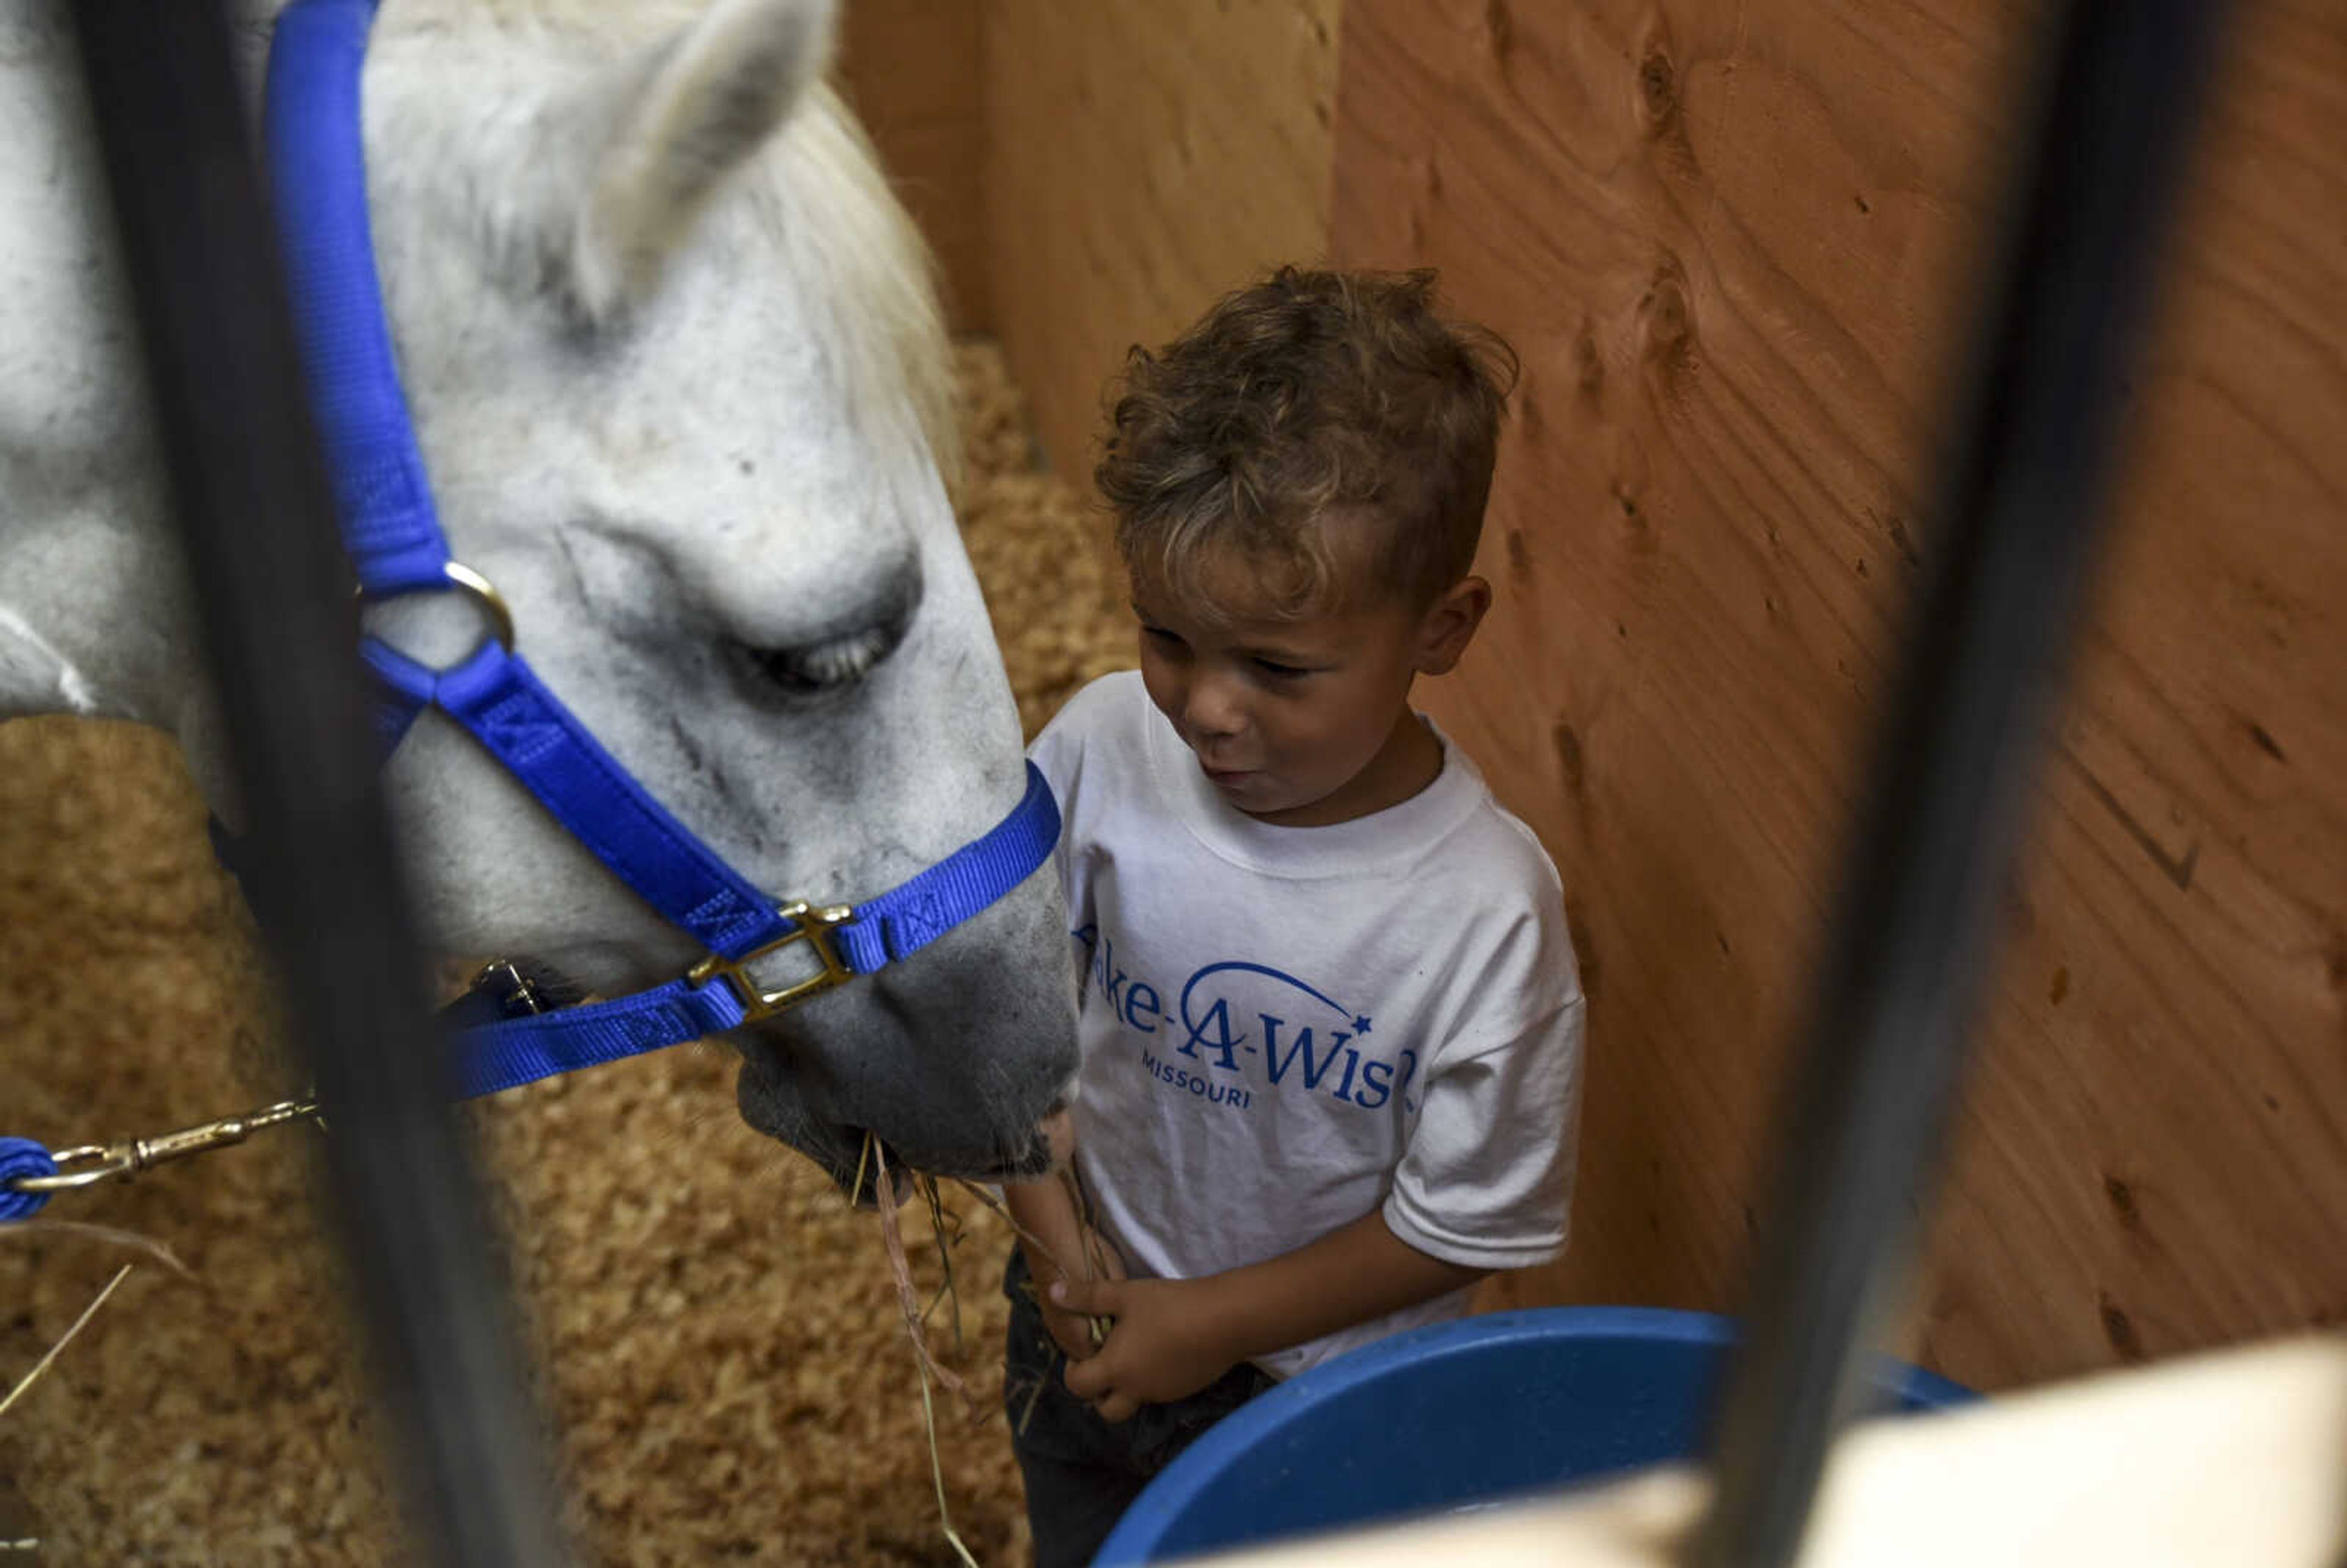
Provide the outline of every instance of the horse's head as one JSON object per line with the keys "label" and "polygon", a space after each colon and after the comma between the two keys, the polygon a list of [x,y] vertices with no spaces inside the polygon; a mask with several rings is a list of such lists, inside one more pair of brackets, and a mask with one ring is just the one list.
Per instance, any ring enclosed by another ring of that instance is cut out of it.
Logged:
{"label": "horse's head", "polygon": [[[592,33],[407,23],[387,6],[365,76],[367,177],[379,264],[403,374],[453,550],[510,600],[524,655],[656,797],[758,886],[781,898],[850,904],[894,886],[988,829],[1020,797],[1024,780],[1016,710],[939,475],[948,359],[924,255],[854,122],[821,80],[832,44],[829,4],[733,3],[632,48]],[[869,1128],[916,1165],[967,1174],[1034,1167],[1037,1125],[1074,1070],[1069,950],[1056,881],[1048,866],[1017,892],[913,958],[739,1032],[744,1116],[846,1177]],[[386,777],[425,914],[450,952],[526,952],[605,992],[666,979],[699,955],[563,834],[458,732],[443,723],[409,736]],[[430,651],[458,607],[392,600],[378,620],[408,647]]]}
{"label": "horse's head", "polygon": [[[940,477],[949,364],[925,255],[851,117],[822,81],[833,41],[830,0],[737,0],[630,39],[618,7],[578,0],[571,24],[499,13],[561,9],[546,0],[392,0],[376,26],[364,73],[369,208],[395,350],[449,545],[510,601],[523,656],[657,800],[775,900],[851,904],[891,887],[991,827],[1021,796],[1024,778],[1016,712]],[[738,1032],[743,1113],[846,1179],[870,1129],[915,1165],[968,1175],[1036,1168],[1039,1123],[1074,1071],[1072,988],[1061,903],[1049,866],[985,912],[901,962]],[[175,728],[226,815],[203,699],[190,692],[185,595],[123,518],[160,512],[134,395],[80,396],[90,361],[127,367],[111,284],[61,282],[26,360],[87,480],[74,512],[9,502],[26,526],[0,551],[0,712],[60,706],[140,716]],[[671,979],[701,954],[588,855],[459,729],[428,712],[392,758],[385,783],[422,913],[449,954],[530,956],[606,994]],[[391,600],[370,612],[370,627],[416,657],[446,663],[479,635],[465,605],[434,594]],[[72,237],[33,148],[19,172],[39,256],[105,247]],[[104,210],[86,144],[69,142],[92,231]],[[62,549],[88,603],[42,601]]]}

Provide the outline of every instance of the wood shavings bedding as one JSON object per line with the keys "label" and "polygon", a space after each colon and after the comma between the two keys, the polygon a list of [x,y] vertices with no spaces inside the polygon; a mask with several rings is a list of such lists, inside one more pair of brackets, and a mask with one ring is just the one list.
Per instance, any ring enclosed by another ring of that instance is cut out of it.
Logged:
{"label": "wood shavings bedding", "polygon": [[[917,1368],[872,1215],[851,1212],[813,1167],[742,1125],[733,1109],[731,1063],[716,1049],[691,1046],[534,1086],[472,1109],[559,1449],[581,1561],[615,1563],[944,1564],[958,1561],[939,1527]],[[156,1238],[183,1257],[193,1277],[140,1266],[0,1424],[0,1473],[15,1484],[7,1524],[36,1523],[44,1549],[9,1562],[380,1565],[407,1562],[329,1247],[306,1206],[309,1134],[287,1131],[51,1208],[52,1216]],[[77,1142],[175,1127],[272,1096],[260,960],[241,898],[211,860],[198,800],[169,741],[129,725],[46,719],[0,723],[0,1099],[9,1130]],[[958,351],[969,467],[958,502],[1030,734],[1086,679],[1133,661],[1102,525],[1064,482],[1031,470],[1025,410],[991,344]],[[1028,1559],[1021,1492],[999,1413],[1007,1225],[975,1201],[949,1194],[965,1345],[958,1354],[941,1306],[929,1317],[932,1348],[969,1383],[983,1425],[938,1399],[938,1460],[956,1531],[989,1568]],[[0,1247],[0,1384],[31,1367],[128,1257],[118,1242],[77,1226],[50,1226]],[[940,1284],[929,1210],[917,1203],[898,1216],[922,1300]]]}

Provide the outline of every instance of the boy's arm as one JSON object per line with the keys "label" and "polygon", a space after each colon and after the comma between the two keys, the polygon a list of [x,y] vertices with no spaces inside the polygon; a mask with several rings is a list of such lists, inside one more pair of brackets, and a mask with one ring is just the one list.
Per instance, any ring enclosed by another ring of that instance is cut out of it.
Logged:
{"label": "boy's arm", "polygon": [[1288,1348],[1471,1286],[1491,1272],[1435,1258],[1395,1236],[1379,1210],[1286,1255],[1231,1271],[1188,1280],[1071,1281],[1051,1290],[1051,1300],[1067,1312],[1112,1317],[1115,1325],[1098,1354],[1067,1369],[1067,1387],[1112,1422],[1128,1419],[1141,1404],[1177,1399],[1202,1389],[1243,1360]]}
{"label": "boy's arm", "polygon": [[[1034,1181],[1003,1184],[1004,1204],[1020,1234],[1020,1242],[1036,1290],[1046,1293],[1062,1278],[1081,1284],[1102,1271],[1112,1278],[1122,1278],[1122,1262],[1097,1234],[1088,1235],[1066,1182],[1055,1175]],[[1038,1301],[1047,1327],[1070,1358],[1089,1358],[1098,1347],[1084,1314],[1057,1306],[1047,1293]]]}
{"label": "boy's arm", "polygon": [[[1204,1387],[1238,1362],[1286,1348],[1475,1284],[1494,1268],[1543,1261],[1560,1249],[1571,1188],[1571,1152],[1578,1118],[1582,1000],[1574,994],[1468,1052],[1450,1054],[1430,1075],[1422,1109],[1388,1196],[1377,1210],[1287,1254],[1249,1266],[1196,1279],[1070,1287],[1056,1299],[1068,1309],[1116,1320],[1100,1354],[1067,1371],[1070,1390],[1094,1401],[1106,1419],[1123,1419],[1140,1404],[1178,1399]],[[1403,1225],[1438,1235],[1459,1231],[1450,1197],[1470,1194],[1480,1223],[1460,1232],[1491,1266],[1453,1265],[1405,1242],[1385,1221],[1389,1205]],[[1511,1215],[1497,1235],[1489,1222]]]}

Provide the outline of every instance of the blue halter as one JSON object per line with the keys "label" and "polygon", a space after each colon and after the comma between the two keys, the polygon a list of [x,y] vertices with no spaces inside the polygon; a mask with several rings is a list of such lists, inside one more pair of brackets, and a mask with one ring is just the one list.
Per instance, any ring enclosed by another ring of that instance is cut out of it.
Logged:
{"label": "blue halter", "polygon": [[[1029,764],[1025,798],[998,827],[896,888],[854,907],[777,906],[659,805],[513,651],[511,624],[492,588],[449,557],[397,374],[374,266],[367,209],[360,108],[360,76],[377,0],[297,0],[278,18],[268,67],[265,133],[297,332],[348,552],[366,596],[456,590],[474,593],[497,616],[501,633],[450,669],[432,670],[370,638],[361,651],[385,692],[378,720],[388,750],[428,705],[460,723],[620,879],[711,953],[680,979],[634,996],[462,1030],[457,1068],[462,1094],[476,1095],[731,1029],[907,957],[995,902],[1040,867],[1059,836],[1060,814],[1040,773]],[[744,971],[755,959],[801,942],[818,965],[811,976],[775,990],[762,989]]]}

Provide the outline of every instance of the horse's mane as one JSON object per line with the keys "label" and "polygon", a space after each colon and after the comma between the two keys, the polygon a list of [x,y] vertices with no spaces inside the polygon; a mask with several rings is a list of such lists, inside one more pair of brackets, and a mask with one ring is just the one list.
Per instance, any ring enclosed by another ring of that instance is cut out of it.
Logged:
{"label": "horse's mane", "polygon": [[930,250],[897,199],[863,128],[834,87],[825,82],[794,114],[759,172],[780,187],[787,211],[823,213],[826,221],[796,227],[784,238],[849,307],[843,313],[852,395],[873,429],[887,429],[908,395],[948,487],[958,485],[959,437],[952,404],[953,371]]}
{"label": "horse's mane", "polygon": [[[870,139],[837,89],[824,82],[798,107],[749,177],[764,182],[773,200],[754,202],[815,284],[844,303],[837,314],[846,374],[858,424],[877,434],[897,429],[907,400],[949,489],[959,481],[959,436],[952,405],[953,371],[932,253],[895,194]],[[649,45],[692,21],[707,8],[706,0],[387,0],[376,28],[391,34],[479,30]],[[285,0],[246,0],[247,26],[262,32]],[[788,224],[789,214],[820,214],[818,222]]]}

